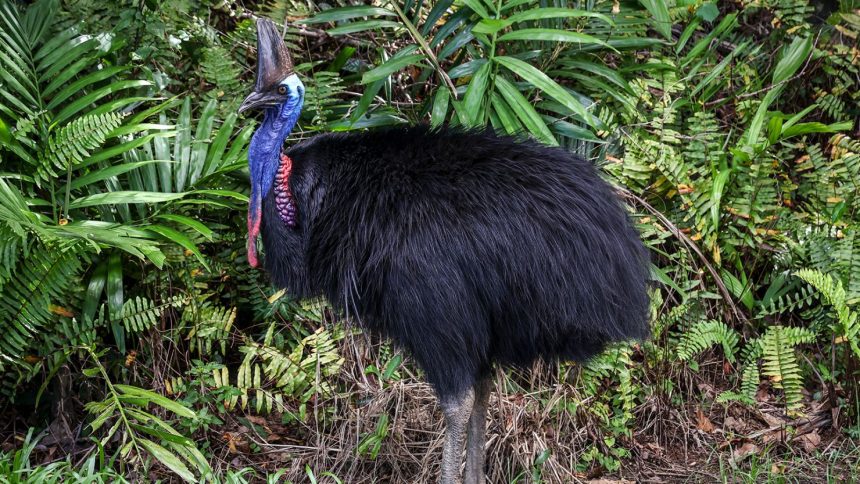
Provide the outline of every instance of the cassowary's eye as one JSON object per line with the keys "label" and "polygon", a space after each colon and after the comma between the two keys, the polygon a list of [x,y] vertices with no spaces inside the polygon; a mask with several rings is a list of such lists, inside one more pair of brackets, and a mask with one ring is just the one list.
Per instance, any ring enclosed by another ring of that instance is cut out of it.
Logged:
{"label": "cassowary's eye", "polygon": [[286,86],[279,86],[278,89],[278,93],[282,95],[286,94],[287,90]]}

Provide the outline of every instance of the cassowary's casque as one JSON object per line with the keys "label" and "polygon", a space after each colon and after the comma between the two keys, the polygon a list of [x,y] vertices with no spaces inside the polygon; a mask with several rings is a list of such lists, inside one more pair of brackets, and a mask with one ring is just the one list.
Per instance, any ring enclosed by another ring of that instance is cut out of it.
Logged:
{"label": "cassowary's casque", "polygon": [[460,458],[467,432],[466,482],[483,482],[485,418],[492,365],[526,366],[539,359],[583,360],[601,351],[608,342],[647,336],[647,254],[619,201],[592,165],[563,150],[488,132],[418,127],[388,129],[364,133],[321,135],[282,152],[282,146],[300,114],[305,87],[293,72],[291,58],[273,22],[260,19],[258,25],[258,67],[256,88],[239,109],[264,108],[264,121],[254,135],[249,152],[252,192],[249,211],[249,262],[257,265],[256,236],[262,231],[266,267],[276,284],[297,297],[324,295],[338,309],[357,318],[365,327],[387,336],[413,355],[437,393],[447,424],[441,474],[442,482],[458,482]]}

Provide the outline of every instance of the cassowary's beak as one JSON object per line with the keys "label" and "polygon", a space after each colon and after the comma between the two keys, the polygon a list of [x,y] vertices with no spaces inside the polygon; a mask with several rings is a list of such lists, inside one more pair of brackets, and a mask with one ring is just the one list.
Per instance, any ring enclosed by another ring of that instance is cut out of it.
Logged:
{"label": "cassowary's beak", "polygon": [[277,87],[285,79],[293,73],[293,62],[281,35],[276,26],[271,20],[260,18],[257,22],[257,76],[253,92],[245,99],[239,109],[239,114],[249,109],[268,106],[278,104],[283,101],[283,97],[277,93]]}
{"label": "cassowary's beak", "polygon": [[254,91],[244,99],[238,110],[240,114],[250,109],[259,108],[264,108],[270,106],[276,106],[283,102],[283,96],[265,92],[258,92]]}

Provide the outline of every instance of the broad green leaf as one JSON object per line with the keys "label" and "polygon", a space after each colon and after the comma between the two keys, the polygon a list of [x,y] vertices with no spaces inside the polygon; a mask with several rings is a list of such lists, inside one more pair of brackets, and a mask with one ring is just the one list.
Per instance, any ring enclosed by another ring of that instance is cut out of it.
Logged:
{"label": "broad green leaf", "polygon": [[100,99],[111,94],[124,90],[140,87],[152,86],[152,82],[141,80],[129,80],[127,81],[119,81],[97,89],[84,96],[75,100],[60,111],[54,119],[54,124],[58,125],[74,115],[84,108],[94,103]]}
{"label": "broad green leaf", "polygon": [[791,44],[783,49],[782,56],[774,69],[773,78],[773,86],[765,95],[758,107],[745,134],[744,144],[749,148],[753,149],[757,146],[760,133],[770,106],[779,96],[785,86],[784,82],[791,78],[804,62],[808,59],[813,46],[811,37],[799,38],[793,40]]}
{"label": "broad green leaf", "polygon": [[471,9],[476,13],[483,19],[487,19],[492,17],[492,16],[481,1],[482,0],[462,0],[465,5]]}
{"label": "broad green leaf", "polygon": [[503,20],[495,19],[482,19],[472,30],[473,33],[479,33],[483,34],[492,35],[510,25],[511,23]]}
{"label": "broad green leaf", "polygon": [[414,54],[403,57],[393,57],[381,65],[365,73],[362,77],[361,84],[369,84],[376,81],[381,80],[398,71],[410,65],[417,64],[426,57],[422,54]]}
{"label": "broad green leaf", "polygon": [[436,127],[441,126],[444,122],[447,116],[448,106],[449,106],[450,92],[448,89],[437,89],[434,99],[431,114],[431,126]]}
{"label": "broad green leaf", "polygon": [[555,29],[533,28],[515,30],[505,34],[498,38],[499,41],[510,41],[514,40],[535,41],[570,42],[582,44],[595,44],[607,47],[612,48],[608,43],[589,35],[576,32]]}
{"label": "broad green leaf", "polygon": [[202,189],[198,190],[191,191],[187,194],[194,195],[200,195],[198,194],[210,195],[220,197],[232,198],[241,202],[248,202],[249,200],[248,196],[238,192],[230,190],[218,189]]}
{"label": "broad green leaf", "polygon": [[593,127],[594,125],[593,117],[587,112],[583,105],[568,92],[545,74],[536,68],[518,59],[507,56],[498,56],[494,60],[521,77],[546,94],[577,114],[587,123]]}
{"label": "broad green leaf", "polygon": [[362,21],[352,22],[340,25],[337,27],[326,30],[326,34],[334,36],[352,34],[365,31],[386,28],[399,28],[403,26],[396,21],[384,20],[368,20]]}
{"label": "broad green leaf", "polygon": [[484,103],[485,95],[492,66],[488,61],[478,71],[471,80],[463,99],[462,108],[465,109],[467,115],[470,122],[468,126],[476,126],[484,123]]}
{"label": "broad green leaf", "polygon": [[155,224],[146,225],[146,228],[162,236],[166,239],[184,248],[194,254],[197,259],[209,270],[208,264],[205,258],[199,250],[196,245],[189,237],[182,233],[169,227]]}
{"label": "broad green leaf", "polygon": [[491,102],[493,108],[493,112],[497,115],[499,121],[504,128],[507,134],[514,135],[522,131],[522,125],[517,119],[516,115],[498,93],[492,93]]}
{"label": "broad green leaf", "polygon": [[652,16],[652,21],[654,29],[667,39],[671,41],[671,34],[672,24],[667,5],[665,0],[640,0],[640,2]]}
{"label": "broad green leaf", "polygon": [[553,7],[539,8],[516,13],[506,18],[506,23],[515,23],[524,21],[549,19],[556,18],[596,18],[601,20],[610,25],[615,25],[615,22],[609,17],[603,14],[595,12],[573,9]]}
{"label": "broad green leaf", "polygon": [[125,66],[116,66],[114,67],[107,67],[101,70],[96,71],[66,86],[54,96],[51,98],[51,102],[45,108],[50,110],[58,106],[74,95],[83,92],[83,88],[109,78],[129,68]]}
{"label": "broad green leaf", "polygon": [[196,477],[178,457],[160,445],[147,439],[139,438],[138,441],[152,456],[187,482],[197,482]]}
{"label": "broad green leaf", "polygon": [[709,23],[714,21],[719,15],[719,10],[715,3],[704,3],[698,8],[696,12],[696,16]]}
{"label": "broad green leaf", "polygon": [[75,199],[69,205],[69,210],[100,205],[109,205],[131,203],[160,203],[178,199],[183,197],[186,193],[143,192],[145,191],[115,191],[86,196]]}
{"label": "broad green leaf", "polygon": [[387,16],[397,16],[396,13],[384,8],[379,7],[367,6],[357,6],[328,9],[308,19],[299,20],[298,23],[305,24],[314,24],[332,22],[338,22],[360,17]]}
{"label": "broad green leaf", "polygon": [[[565,60],[560,63],[565,67],[584,71],[604,78],[621,88],[632,96],[633,90],[621,74],[616,70],[599,63],[575,59],[577,60]],[[563,75],[566,71],[560,71]]]}
{"label": "broad green leaf", "polygon": [[70,189],[76,190],[106,179],[112,177],[120,175],[143,166],[149,165],[155,163],[172,163],[168,160],[149,160],[134,162],[117,164],[109,166],[106,168],[92,171],[87,174],[74,179],[70,185]]}
{"label": "broad green leaf", "polygon": [[111,325],[112,331],[118,348],[121,353],[125,353],[125,335],[124,328],[119,322],[121,317],[124,300],[123,273],[122,258],[119,252],[114,251],[109,256],[107,266],[107,278],[106,295],[110,316],[112,320]]}
{"label": "broad green leaf", "polygon": [[114,384],[115,388],[124,394],[145,399],[149,402],[172,412],[178,416],[196,420],[197,416],[192,410],[177,402],[152,391],[138,387],[120,384]]}
{"label": "broad green leaf", "polygon": [[721,202],[725,187],[731,174],[731,168],[724,168],[715,178],[712,188],[710,213],[712,226],[715,230],[719,228]]}
{"label": "broad green leaf", "polygon": [[207,239],[211,241],[213,236],[213,231],[204,224],[192,218],[176,214],[159,214],[156,218],[172,221],[184,225],[195,230]]}
{"label": "broad green leaf", "polygon": [[813,42],[811,37],[795,37],[792,41],[790,45],[784,48],[782,55],[774,70],[772,80],[774,84],[785,81],[795,74],[795,73],[808,58],[812,50]]}
{"label": "broad green leaf", "polygon": [[516,88],[513,84],[506,80],[504,77],[498,76],[495,81],[497,90],[520,121],[536,138],[547,144],[554,146],[559,144],[552,134],[532,105]]}
{"label": "broad green leaf", "polygon": [[[234,126],[237,119],[237,113],[229,113],[218,130],[207,151],[207,155],[202,175],[208,176],[226,163],[231,162],[224,155],[227,145],[233,133]],[[237,138],[234,142],[242,144],[241,140]]]}
{"label": "broad green leaf", "polygon": [[783,127],[781,137],[783,139],[795,136],[813,133],[829,133],[841,131],[847,131],[852,129],[854,124],[853,121],[844,121],[842,122],[829,124],[825,124],[818,122],[798,123],[788,128]]}

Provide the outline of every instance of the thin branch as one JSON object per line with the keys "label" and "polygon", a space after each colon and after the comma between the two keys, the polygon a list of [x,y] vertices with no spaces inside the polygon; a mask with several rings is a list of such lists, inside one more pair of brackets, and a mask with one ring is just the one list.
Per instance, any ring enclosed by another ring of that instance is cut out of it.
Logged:
{"label": "thin branch", "polygon": [[758,96],[758,95],[772,90],[785,84],[801,77],[804,75],[815,53],[815,46],[818,42],[821,33],[820,31],[813,42],[813,47],[808,56],[801,70],[794,75],[779,82],[771,84],[765,87],[752,92],[738,95],[725,96],[716,100],[705,103],[705,107],[712,107],[731,98],[737,100]]}
{"label": "thin branch", "polygon": [[633,200],[642,206],[653,215],[677,238],[687,245],[690,250],[696,254],[711,274],[717,285],[725,301],[727,302],[738,321],[740,321],[747,324],[748,320],[734,302],[730,293],[721,278],[719,274],[695,242],[688,237],[662,213],[640,197],[625,189],[620,189],[620,192],[626,197]]}
{"label": "thin branch", "polygon": [[389,2],[407,28],[413,38],[420,46],[430,60],[436,72],[444,82],[450,91],[454,99],[457,100],[457,91],[452,81],[445,71],[441,67],[435,54],[426,41],[399,6],[395,0]]}

